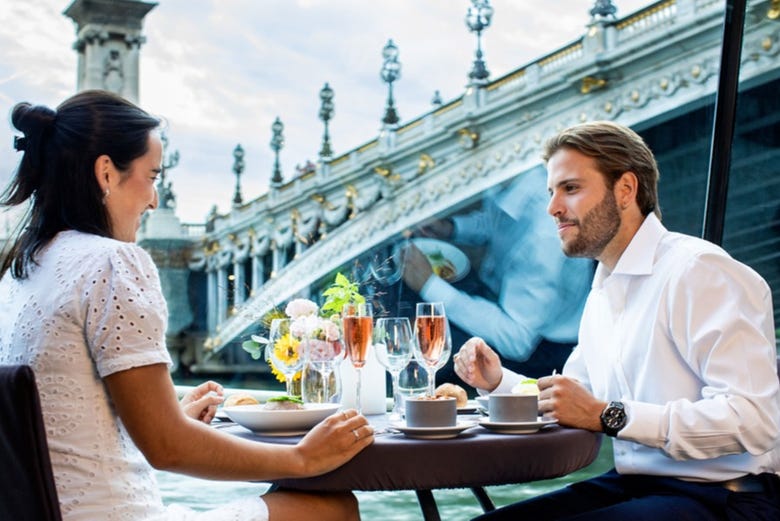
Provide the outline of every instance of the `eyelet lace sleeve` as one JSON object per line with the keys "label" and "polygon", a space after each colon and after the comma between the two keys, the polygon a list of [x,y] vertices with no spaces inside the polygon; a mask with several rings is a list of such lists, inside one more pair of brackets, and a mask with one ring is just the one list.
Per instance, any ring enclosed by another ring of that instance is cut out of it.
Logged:
{"label": "eyelet lace sleeve", "polygon": [[122,244],[109,251],[106,259],[93,270],[85,284],[82,296],[86,311],[85,329],[89,350],[101,377],[130,368],[159,363],[172,364],[165,343],[165,335],[168,313],[155,266],[147,253],[135,244]]}

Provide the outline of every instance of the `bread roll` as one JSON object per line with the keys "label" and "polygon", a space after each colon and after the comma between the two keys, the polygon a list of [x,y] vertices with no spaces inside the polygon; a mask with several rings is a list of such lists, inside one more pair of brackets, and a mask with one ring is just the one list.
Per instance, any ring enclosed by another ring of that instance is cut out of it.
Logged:
{"label": "bread roll", "polygon": [[260,402],[252,396],[248,394],[244,393],[238,393],[229,396],[224,402],[222,406],[227,407],[241,405],[252,405],[257,404]]}
{"label": "bread roll", "polygon": [[437,387],[435,391],[435,396],[446,396],[456,398],[456,407],[466,407],[468,399],[466,391],[461,387],[459,385],[450,383],[444,383]]}

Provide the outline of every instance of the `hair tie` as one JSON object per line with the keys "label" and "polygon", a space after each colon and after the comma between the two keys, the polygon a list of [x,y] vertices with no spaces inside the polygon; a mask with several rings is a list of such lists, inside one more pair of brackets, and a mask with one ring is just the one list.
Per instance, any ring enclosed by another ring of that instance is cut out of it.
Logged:
{"label": "hair tie", "polygon": [[27,147],[27,141],[26,137],[22,136],[15,136],[14,139],[14,148],[18,151],[25,151]]}

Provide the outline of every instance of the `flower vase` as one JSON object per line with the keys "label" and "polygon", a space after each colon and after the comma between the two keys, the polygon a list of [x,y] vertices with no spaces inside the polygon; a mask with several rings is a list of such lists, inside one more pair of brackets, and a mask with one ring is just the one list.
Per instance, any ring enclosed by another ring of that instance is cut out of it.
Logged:
{"label": "flower vase", "polygon": [[294,396],[298,396],[298,397],[302,396],[302,373],[299,371],[295,376],[291,384],[291,395]]}
{"label": "flower vase", "polygon": [[328,396],[325,396],[325,388],[323,375],[311,363],[307,362],[302,370],[301,386],[302,388],[302,398],[305,403],[339,403],[341,396],[341,382],[339,376],[338,366],[331,372],[328,378],[327,392]]}

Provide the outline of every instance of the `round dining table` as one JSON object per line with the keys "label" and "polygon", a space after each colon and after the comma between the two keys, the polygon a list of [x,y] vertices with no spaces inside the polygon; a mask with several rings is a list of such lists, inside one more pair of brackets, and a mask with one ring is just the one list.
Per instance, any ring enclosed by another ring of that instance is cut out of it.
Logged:
{"label": "round dining table", "polygon": [[[410,437],[393,428],[386,415],[371,415],[367,418],[376,431],[375,442],[338,469],[319,476],[302,479],[281,479],[272,482],[273,486],[301,490],[336,491],[377,491],[416,490],[424,518],[428,521],[440,520],[432,490],[450,488],[471,488],[485,512],[495,508],[483,487],[495,485],[513,484],[558,477],[574,472],[592,463],[597,456],[601,442],[601,434],[549,424],[532,433],[506,434],[490,431],[479,424],[480,416],[459,416],[459,422],[474,424],[454,437],[445,439],[421,439]],[[276,436],[253,432],[235,424],[227,429],[231,434],[258,441],[288,444],[297,443],[302,436]]]}

